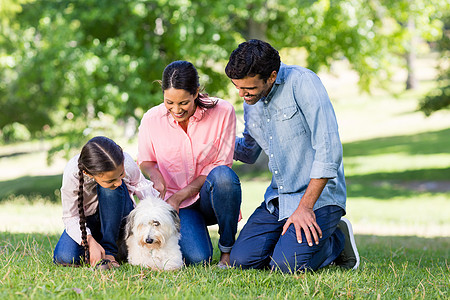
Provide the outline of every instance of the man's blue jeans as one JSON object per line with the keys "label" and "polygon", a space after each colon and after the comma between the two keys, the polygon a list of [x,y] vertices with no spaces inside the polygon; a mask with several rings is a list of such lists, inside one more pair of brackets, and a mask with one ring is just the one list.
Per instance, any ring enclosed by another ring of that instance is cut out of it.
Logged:
{"label": "man's blue jeans", "polygon": [[[133,203],[131,199],[126,185],[122,181],[122,185],[114,190],[107,189],[97,185],[98,208],[97,212],[93,215],[86,217],[87,226],[90,228],[92,235],[95,239],[105,250],[105,254],[116,256],[118,252],[116,241],[117,241],[122,226],[124,226],[124,218],[130,213],[133,208]],[[64,231],[61,236],[55,248],[54,253],[53,261],[58,264],[79,264],[84,255],[84,248],[77,243]]]}
{"label": "man's blue jeans", "polygon": [[319,245],[308,246],[304,232],[302,231],[302,243],[298,244],[294,226],[291,224],[285,234],[281,235],[286,219],[278,222],[278,205],[275,205],[275,210],[272,215],[266,208],[265,202],[263,202],[250,217],[240,234],[231,252],[231,256],[230,261],[232,265],[246,269],[252,268],[259,269],[267,268],[278,269],[286,273],[292,273],[299,270],[302,271],[307,269],[315,271],[332,263],[342,251],[344,247],[345,238],[343,234],[337,227],[338,223],[344,212],[342,208],[332,205],[323,207],[315,211],[316,220],[322,231],[322,237],[319,241]]}
{"label": "man's blue jeans", "polygon": [[219,248],[222,253],[229,253],[234,244],[241,203],[241,188],[239,179],[235,172],[230,168],[226,166],[218,166],[211,171],[207,177],[205,182],[200,191],[200,199],[190,207],[180,209],[181,233],[180,245],[184,260],[187,265],[203,262],[209,262],[213,254],[213,249],[207,226],[217,224],[219,228]]}

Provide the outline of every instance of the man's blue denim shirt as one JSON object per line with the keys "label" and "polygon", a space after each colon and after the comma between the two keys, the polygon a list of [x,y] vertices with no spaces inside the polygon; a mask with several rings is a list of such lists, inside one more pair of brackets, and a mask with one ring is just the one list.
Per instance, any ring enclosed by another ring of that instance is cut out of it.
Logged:
{"label": "man's blue denim shirt", "polygon": [[279,220],[290,217],[298,206],[311,178],[330,178],[313,209],[315,210],[328,205],[336,205],[342,207],[345,211],[346,197],[346,188],[342,158],[342,145],[339,137],[337,122],[333,108],[325,88],[316,74],[310,70],[298,66],[281,64],[275,83],[267,96],[261,99],[254,105],[244,104],[244,115],[245,127],[242,137],[236,138],[234,159],[247,163],[254,163],[263,149],[269,158],[268,168],[272,173],[272,181],[267,189],[264,197],[267,209],[272,213],[274,208],[270,200],[279,197]]}

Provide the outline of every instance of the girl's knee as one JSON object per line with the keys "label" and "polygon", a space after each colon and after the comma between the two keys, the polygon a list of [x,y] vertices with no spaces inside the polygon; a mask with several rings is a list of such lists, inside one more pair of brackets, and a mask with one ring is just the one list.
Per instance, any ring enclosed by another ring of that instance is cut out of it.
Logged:
{"label": "girl's knee", "polygon": [[80,264],[81,260],[82,259],[78,253],[71,253],[67,251],[66,252],[55,249],[53,257],[53,263],[54,263],[58,265]]}
{"label": "girl's knee", "polygon": [[79,264],[84,254],[84,249],[80,246],[68,236],[68,234],[64,231],[60,239],[55,247],[53,255],[53,262],[56,264]]}

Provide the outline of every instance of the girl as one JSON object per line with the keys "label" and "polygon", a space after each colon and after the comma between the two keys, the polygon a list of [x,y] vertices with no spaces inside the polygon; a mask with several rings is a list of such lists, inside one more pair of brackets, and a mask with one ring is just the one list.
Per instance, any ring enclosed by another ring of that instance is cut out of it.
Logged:
{"label": "girl", "polygon": [[219,266],[225,268],[229,263],[229,254],[234,243],[241,201],[241,191],[239,179],[231,168],[234,148],[236,119],[233,106],[228,102],[199,93],[199,81],[197,71],[193,65],[186,61],[175,61],[168,65],[163,72],[162,86],[164,101],[161,105],[151,108],[144,116],[139,127],[138,144],[138,162],[142,171],[152,180],[163,198],[179,212],[181,223],[181,235],[180,246],[186,264],[209,262],[214,252],[206,225],[219,224],[219,248],[221,252]]}
{"label": "girl", "polygon": [[91,265],[106,269],[113,267],[119,267],[116,257],[118,252],[117,241],[124,217],[128,215],[135,205],[132,195],[136,194],[141,201],[149,194],[159,195],[153,187],[153,183],[145,179],[134,161],[129,154],[123,152],[120,146],[108,138],[99,136],[93,138],[86,143],[79,154],[70,160],[64,170],[61,194],[65,229],[54,250],[54,263],[64,265],[78,265],[83,261]]}

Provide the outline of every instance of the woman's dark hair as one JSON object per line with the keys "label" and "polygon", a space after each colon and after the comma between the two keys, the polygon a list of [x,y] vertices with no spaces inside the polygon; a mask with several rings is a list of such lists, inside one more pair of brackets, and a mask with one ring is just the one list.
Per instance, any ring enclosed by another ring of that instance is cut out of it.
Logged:
{"label": "woman's dark hair", "polygon": [[86,220],[83,203],[83,188],[84,180],[83,173],[94,176],[106,172],[116,170],[124,161],[124,157],[122,148],[109,138],[101,136],[97,136],[89,140],[82,148],[78,161],[79,190],[78,191],[78,207],[80,218],[79,224],[82,235],[82,245],[85,251],[85,263],[89,264],[89,249],[87,241]]}
{"label": "woman's dark hair", "polygon": [[[166,66],[163,72],[162,80],[161,84],[163,92],[170,88],[180,89],[184,90],[188,92],[192,95],[196,94],[200,86],[198,73],[196,69],[192,63],[185,61],[175,61]],[[197,97],[194,101],[196,105],[202,108],[210,108],[214,107],[217,103],[217,101],[211,101],[207,94],[199,92]]]}
{"label": "woman's dark hair", "polygon": [[281,64],[280,57],[278,51],[272,47],[269,43],[257,39],[253,39],[246,42],[241,43],[231,54],[227,65],[225,69],[225,72],[228,77],[232,79],[242,79],[248,76],[253,77],[257,75],[266,82],[274,70],[278,72]]}

